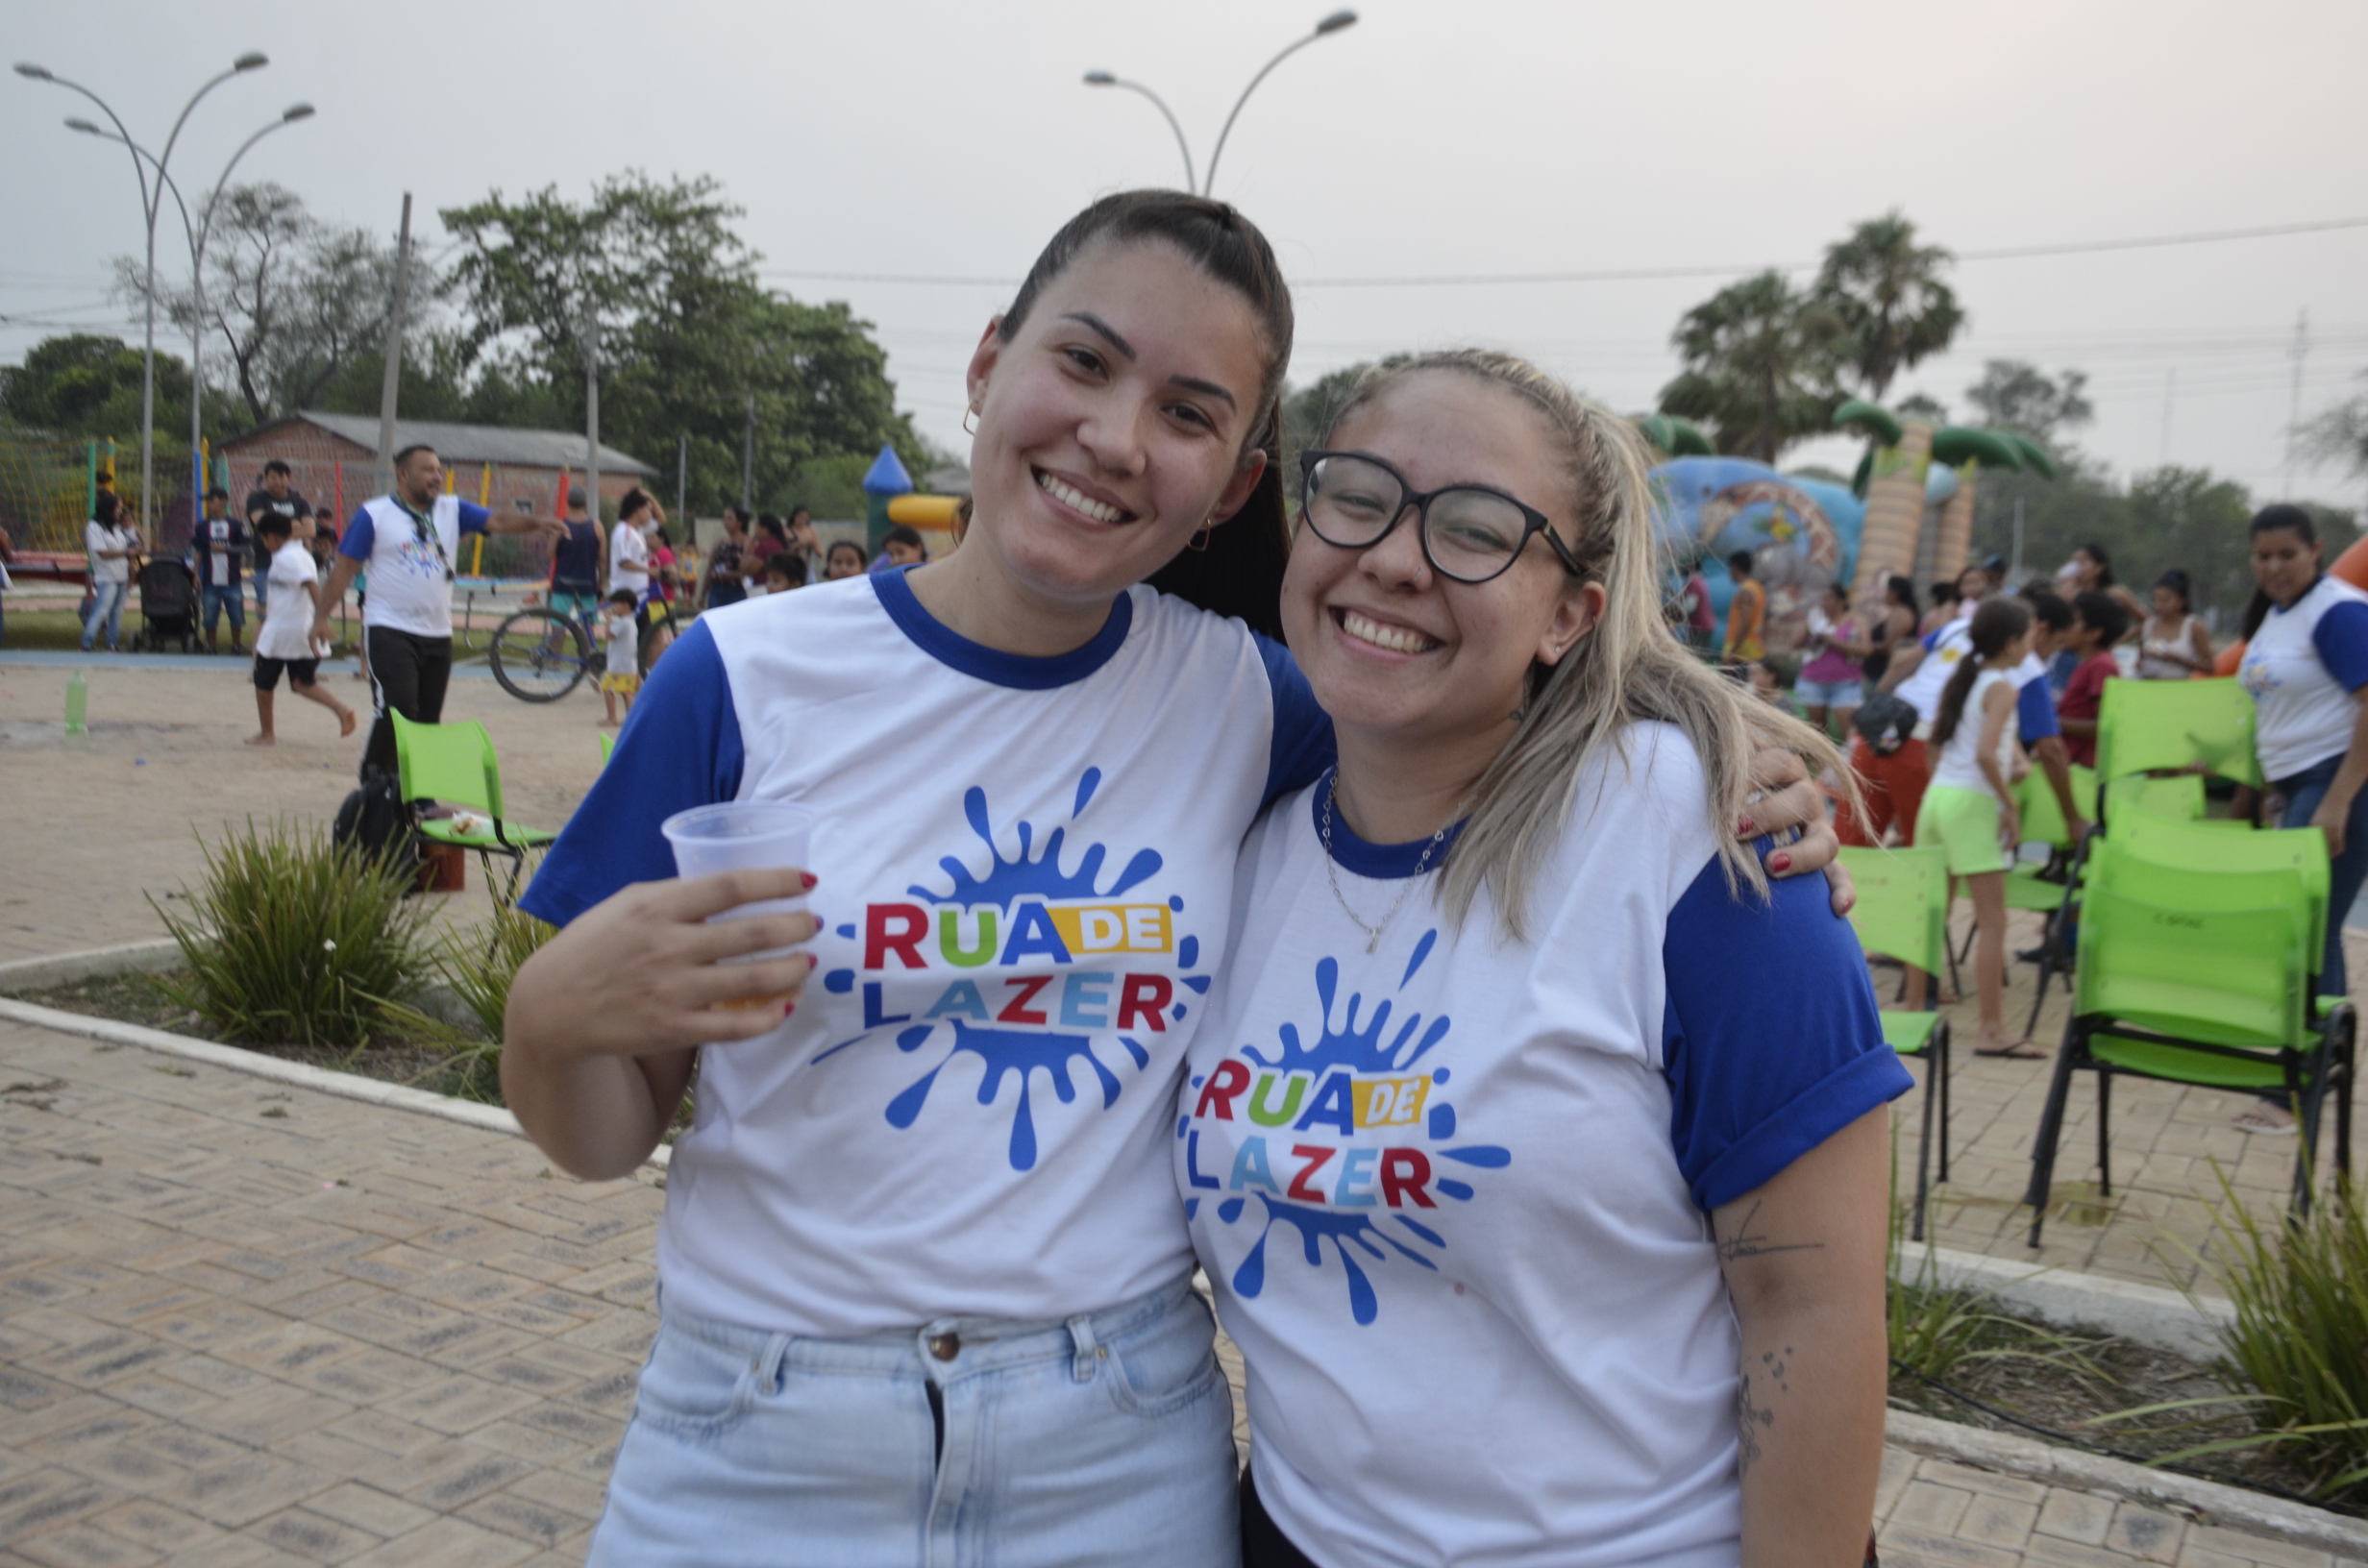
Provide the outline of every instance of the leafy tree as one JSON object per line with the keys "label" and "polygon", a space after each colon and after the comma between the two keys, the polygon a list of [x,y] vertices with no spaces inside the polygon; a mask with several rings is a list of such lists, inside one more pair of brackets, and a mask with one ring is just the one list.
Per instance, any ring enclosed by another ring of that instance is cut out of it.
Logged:
{"label": "leafy tree", "polygon": [[1870,397],[1880,402],[1898,373],[1947,348],[1966,320],[1952,291],[1939,275],[1953,258],[1945,248],[1916,245],[1914,225],[1896,209],[1880,218],[1859,224],[1844,239],[1830,246],[1813,290],[1813,301],[1838,324],[1838,352]]}
{"label": "leafy tree", "polygon": [[[21,367],[0,367],[0,426],[76,439],[110,438],[136,443],[139,439],[142,378],[142,350],[111,336],[77,332],[44,339],[29,351]],[[186,363],[161,351],[156,356],[155,428],[160,443],[178,447],[173,434],[187,429],[190,379]],[[218,419],[233,411],[210,395],[208,415]]]}
{"label": "leafy tree", "polygon": [[1841,339],[1841,322],[1825,304],[1795,288],[1781,272],[1771,270],[1728,286],[1683,316],[1671,338],[1685,368],[1660,394],[1660,410],[1706,424],[1718,450],[1772,463],[1787,445],[1827,430],[1838,402],[1836,351]]}
{"label": "leafy tree", "polygon": [[1282,401],[1283,445],[1281,459],[1286,495],[1295,503],[1298,481],[1298,455],[1301,451],[1321,441],[1362,379],[1377,369],[1389,369],[1405,362],[1411,355],[1402,354],[1387,356],[1378,363],[1360,361],[1329,373],[1303,387],[1286,387]]}
{"label": "leafy tree", "polygon": [[2090,423],[2094,408],[2084,395],[2086,373],[2069,369],[2055,379],[2025,361],[1993,359],[1986,362],[1981,379],[1967,391],[1968,401],[1979,410],[1986,425],[2016,430],[2045,444],[2053,442],[2062,432]]}
{"label": "leafy tree", "polygon": [[757,496],[777,498],[814,458],[895,446],[909,469],[921,470],[931,456],[895,404],[883,351],[845,304],[806,305],[762,287],[754,272],[757,259],[731,227],[741,213],[712,180],[655,182],[636,171],[604,180],[582,205],[567,202],[552,186],[509,203],[499,194],[440,215],[463,247],[452,278],[467,322],[456,343],[465,373],[540,393],[564,411],[563,428],[583,420],[586,322],[598,313],[604,440],[663,466],[680,435],[688,435],[688,499],[698,510],[738,500],[750,397],[755,398]]}
{"label": "leafy tree", "polygon": [[2299,432],[2306,452],[2318,460],[2341,463],[2352,474],[2368,477],[2368,393],[2363,393],[2306,422]]}
{"label": "leafy tree", "polygon": [[1944,404],[1925,393],[1917,392],[1899,401],[1893,410],[1903,417],[1937,426],[1948,422],[1948,410]]}
{"label": "leafy tree", "polygon": [[[274,184],[229,187],[212,209],[206,259],[206,331],[228,354],[248,424],[321,404],[324,393],[351,375],[361,356],[379,360],[393,295],[394,249],[364,229],[327,224],[310,213],[299,196]],[[192,290],[159,287],[158,308],[186,334],[197,306]],[[115,261],[117,297],[137,305],[145,301],[145,268],[132,257]],[[436,284],[414,256],[412,282],[413,319],[421,317]]]}

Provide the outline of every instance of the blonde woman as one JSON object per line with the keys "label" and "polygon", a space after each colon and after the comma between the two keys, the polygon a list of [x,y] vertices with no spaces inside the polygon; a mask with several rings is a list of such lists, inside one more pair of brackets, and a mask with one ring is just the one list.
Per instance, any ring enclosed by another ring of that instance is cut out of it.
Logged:
{"label": "blonde woman", "polygon": [[1660,625],[1645,460],[1633,431],[1518,358],[1473,351],[1423,356],[1367,380],[1303,466],[1303,519],[1282,592],[1288,638],[1338,736],[1338,768],[1273,803],[1244,847],[1229,956],[1191,1053],[1172,1148],[1196,1248],[1247,1362],[1252,1455],[1243,1497],[1245,1564],[1840,1564],[1865,1545],[1883,1440],[1887,1105],[1910,1081],[1884,1042],[1861,953],[1817,889],[1771,882],[1736,830],[1752,745],[1773,739],[1842,772],[1826,737],[1760,705],[1694,661]]}

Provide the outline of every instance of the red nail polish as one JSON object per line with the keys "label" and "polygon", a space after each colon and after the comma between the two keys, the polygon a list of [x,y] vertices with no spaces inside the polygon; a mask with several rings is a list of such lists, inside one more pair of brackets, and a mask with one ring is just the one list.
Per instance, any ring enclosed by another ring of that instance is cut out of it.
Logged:
{"label": "red nail polish", "polygon": [[1755,837],[1757,833],[1757,825],[1754,820],[1748,817],[1743,817],[1739,822],[1738,827],[1739,835],[1745,838]]}
{"label": "red nail polish", "polygon": [[1786,853],[1780,852],[1770,856],[1768,863],[1770,870],[1780,873],[1790,869],[1791,857]]}
{"label": "red nail polish", "polygon": [[786,1017],[795,1012],[797,1004],[794,1000],[784,1005],[783,1012],[783,1016]]}
{"label": "red nail polish", "polygon": [[817,885],[818,879],[815,874],[809,871],[802,873],[802,883],[805,889],[810,890]]}

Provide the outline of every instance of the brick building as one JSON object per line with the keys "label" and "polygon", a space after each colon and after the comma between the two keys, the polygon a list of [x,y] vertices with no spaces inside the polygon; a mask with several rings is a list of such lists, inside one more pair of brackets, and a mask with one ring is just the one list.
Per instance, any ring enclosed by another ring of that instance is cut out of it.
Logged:
{"label": "brick building", "polygon": [[[551,516],[560,500],[563,476],[581,481],[586,442],[581,433],[403,420],[395,424],[396,450],[419,443],[433,447],[443,461],[452,492],[492,507],[519,507]],[[276,457],[290,464],[294,488],[343,524],[363,502],[378,494],[375,472],[379,422],[376,416],[301,412],[269,422],[221,444],[217,452],[228,466],[234,502],[259,485],[263,465]],[[604,515],[613,516],[615,502],[634,484],[649,486],[659,477],[653,467],[604,444],[600,458]]]}

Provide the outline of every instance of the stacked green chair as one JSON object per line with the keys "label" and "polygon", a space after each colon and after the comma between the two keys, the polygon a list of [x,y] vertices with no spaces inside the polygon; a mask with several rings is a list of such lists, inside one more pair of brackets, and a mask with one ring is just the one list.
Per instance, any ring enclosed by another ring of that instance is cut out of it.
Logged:
{"label": "stacked green chair", "polygon": [[2300,1132],[2293,1198],[2296,1210],[2307,1213],[2322,1108],[2330,1092],[2336,1097],[2336,1168],[2349,1179],[2356,1018],[2349,1001],[2313,996],[2329,905],[2325,840],[2315,832],[2228,833],[2170,821],[2132,819],[2093,845],[2081,908],[2073,1008],[2034,1149],[2032,1247],[2039,1243],[2072,1077],[2083,1069],[2098,1073],[2098,1167],[2101,1195],[2109,1196],[2109,1085],[2114,1072],[2240,1091],[2282,1090],[2295,1110]]}
{"label": "stacked green chair", "polygon": [[606,731],[598,731],[598,740],[601,761],[604,768],[612,755],[614,745],[614,737]]}
{"label": "stacked green chair", "polygon": [[[2255,744],[2256,708],[2251,696],[2232,677],[2187,681],[2108,680],[2104,687],[2098,723],[2096,777],[2099,781],[2092,833],[2110,833],[2112,822],[2138,815],[2195,821],[2204,818],[2204,779],[2194,769],[2257,787],[2261,782]],[[2069,930],[2077,916],[2087,845],[2077,849],[2067,882],[2074,892],[2058,905],[2047,926],[2032,1015],[2032,1027],[2054,979],[2070,968],[2075,955]],[[2175,772],[2177,776],[2149,778],[2152,772]]]}
{"label": "stacked green chair", "polygon": [[[1937,975],[1947,954],[1946,916],[1949,881],[1945,849],[1937,846],[1887,850],[1843,846],[1838,855],[1857,887],[1857,901],[1848,916],[1863,947]],[[1912,1238],[1923,1239],[1931,1165],[1936,1135],[1938,1147],[1938,1181],[1948,1181],[1947,1127],[1950,1104],[1949,1024],[1936,1011],[1913,1012],[1886,1008],[1879,1013],[1886,1041],[1900,1056],[1927,1057],[1924,1112],[1920,1128]]]}
{"label": "stacked green chair", "polygon": [[450,819],[430,819],[417,822],[419,834],[432,841],[477,851],[492,890],[492,861],[497,854],[507,861],[507,875],[496,899],[506,907],[515,900],[527,851],[552,843],[556,833],[506,821],[497,755],[483,724],[474,721],[432,724],[413,723],[397,711],[393,715],[403,800],[407,804],[431,800],[467,809],[487,819],[485,825],[464,832]]}

